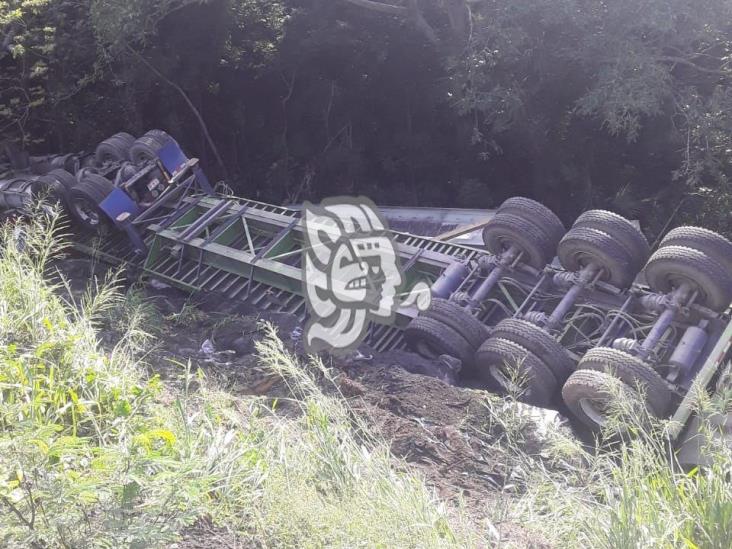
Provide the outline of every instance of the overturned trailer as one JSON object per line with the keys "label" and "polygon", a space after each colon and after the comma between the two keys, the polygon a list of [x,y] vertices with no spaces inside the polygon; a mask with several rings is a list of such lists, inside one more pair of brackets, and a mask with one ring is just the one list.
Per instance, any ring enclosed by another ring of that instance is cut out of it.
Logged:
{"label": "overturned trailer", "polygon": [[[728,309],[732,296],[732,243],[711,231],[687,226],[670,231],[653,255],[643,234],[626,219],[597,209],[581,215],[568,232],[553,212],[530,199],[512,197],[483,228],[483,246],[479,248],[392,231],[407,286],[420,279],[430,282],[433,296],[431,307],[421,314],[414,306],[398,309],[394,322],[370,325],[365,344],[378,351],[408,347],[426,356],[452,355],[462,361],[464,377],[492,391],[515,392],[532,405],[552,407],[566,406],[576,420],[593,429],[602,429],[619,390],[642,402],[651,416],[674,419],[668,435],[682,448],[681,459],[698,463],[701,450],[696,444],[699,422],[693,419],[695,391],[725,391],[722,373],[732,339],[732,329]],[[77,228],[74,247],[107,263],[133,265],[143,276],[155,277],[190,292],[216,292],[262,309],[292,313],[304,322],[308,314],[303,288],[302,264],[305,239],[299,211],[215,192],[196,159],[187,158],[173,137],[155,129],[138,139],[128,134],[116,134],[99,145],[94,153],[28,158],[0,164],[0,209],[7,213],[26,210],[38,197],[49,196],[61,203]],[[719,419],[719,436],[732,435],[732,415]]]}

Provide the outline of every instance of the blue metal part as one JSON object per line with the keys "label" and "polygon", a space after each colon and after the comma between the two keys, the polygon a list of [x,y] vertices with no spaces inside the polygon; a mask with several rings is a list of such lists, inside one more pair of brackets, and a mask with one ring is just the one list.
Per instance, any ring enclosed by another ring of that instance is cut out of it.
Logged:
{"label": "blue metal part", "polygon": [[[163,167],[170,176],[174,177],[188,166],[189,160],[176,141],[170,141],[158,151],[157,155]],[[205,193],[210,195],[214,195],[214,190],[208,178],[200,166],[197,164],[192,167],[192,171],[196,178],[196,182],[201,190]]]}
{"label": "blue metal part", "polygon": [[129,213],[132,217],[138,216],[141,210],[137,204],[126,192],[119,188],[115,188],[100,205],[101,210],[116,224],[119,216],[124,213]]}
{"label": "blue metal part", "polygon": [[166,171],[172,176],[184,169],[188,159],[185,154],[177,143],[173,141],[170,141],[157,152],[158,157]]}
{"label": "blue metal part", "polygon": [[[213,195],[214,191],[208,179],[196,160],[189,159],[175,140],[169,142],[158,151],[157,155],[159,160],[158,167],[163,170],[170,186],[154,203],[149,206],[149,210],[156,211],[163,205],[174,206],[174,210],[161,220],[163,226],[174,221],[186,213],[189,208],[196,207],[184,205],[181,201],[194,186],[207,195]],[[149,217],[146,212],[141,210],[127,194],[116,188],[114,200],[109,203],[109,210],[105,209],[106,199],[101,208],[116,222],[118,216],[125,211],[130,213],[125,219],[123,224],[117,224],[124,229],[138,254],[144,254],[148,251],[135,218]],[[126,185],[139,181],[152,170],[155,166],[149,165],[136,175]],[[210,219],[199,220],[200,230],[206,227],[204,221],[212,221],[227,208],[224,204],[219,211],[212,213]],[[136,208],[134,212],[129,203],[124,206],[120,205],[125,201],[119,193],[123,192]],[[184,177],[191,172],[192,176]]]}
{"label": "blue metal part", "polygon": [[204,192],[209,195],[214,195],[215,193],[214,189],[211,185],[209,180],[200,166],[197,165],[193,167],[193,172],[196,178],[199,188]]}

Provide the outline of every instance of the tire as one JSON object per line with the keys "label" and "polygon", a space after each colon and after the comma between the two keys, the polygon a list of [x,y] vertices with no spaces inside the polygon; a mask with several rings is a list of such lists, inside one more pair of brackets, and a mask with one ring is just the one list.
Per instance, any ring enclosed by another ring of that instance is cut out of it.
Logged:
{"label": "tire", "polygon": [[475,351],[489,336],[489,329],[466,309],[448,300],[440,298],[433,298],[430,305],[429,309],[422,313],[423,316],[437,320],[448,326],[464,337],[471,345]]}
{"label": "tire", "polygon": [[76,178],[73,174],[66,170],[60,169],[51,170],[47,175],[54,178],[57,181],[64,187],[67,192],[70,192],[71,190],[78,182]]}
{"label": "tire", "polygon": [[654,291],[662,293],[669,293],[684,283],[688,283],[698,294],[695,302],[717,312],[724,312],[729,306],[732,301],[732,277],[729,272],[725,270],[724,266],[701,251],[690,248],[678,246],[664,246],[656,251],[650,259],[645,270],[646,279],[649,285]]}
{"label": "tire", "polygon": [[715,232],[703,228],[688,226],[675,228],[667,234],[661,242],[660,247],[678,246],[695,249],[705,254],[720,263],[728,273],[732,273],[732,242],[721,235]]}
{"label": "tire", "polygon": [[566,229],[557,215],[551,210],[542,204],[529,198],[521,197],[513,197],[508,199],[498,208],[497,213],[508,213],[523,217],[543,228],[546,233],[552,236],[554,249],[566,232]]}
{"label": "tire", "polygon": [[109,163],[118,162],[122,162],[130,159],[130,149],[135,141],[134,137],[128,133],[120,132],[101,142],[96,149],[95,154],[95,160],[97,164],[101,166]]}
{"label": "tire", "polygon": [[35,176],[31,183],[31,193],[35,201],[42,200],[46,200],[58,204],[64,204],[65,187],[54,178],[46,174],[47,175]]}
{"label": "tire", "polygon": [[114,185],[104,177],[94,174],[87,174],[74,186],[69,194],[70,207],[69,211],[71,216],[83,230],[97,231],[107,224],[106,216],[99,206],[114,189]]}
{"label": "tire", "polygon": [[150,161],[154,161],[158,159],[157,152],[165,145],[155,137],[146,135],[136,140],[130,149],[130,160],[137,165],[141,165]]}
{"label": "tire", "polygon": [[522,262],[536,269],[540,270],[553,261],[556,247],[553,237],[542,228],[531,221],[511,213],[502,212],[495,215],[483,231],[483,237],[486,248],[495,255],[500,255],[509,249],[512,244],[523,251]]}
{"label": "tire", "polygon": [[673,398],[673,394],[666,383],[657,372],[641,360],[627,353],[613,348],[598,347],[588,351],[578,365],[578,370],[590,370],[602,372],[617,377],[627,386],[638,392],[642,392],[647,406],[651,415],[658,417],[665,417],[671,405]]}
{"label": "tire", "polygon": [[576,272],[593,262],[604,270],[599,279],[620,289],[628,288],[633,282],[640,267],[636,265],[636,261],[632,253],[610,235],[602,231],[586,227],[573,227],[565,236],[559,244],[558,249],[558,256],[563,267],[569,271]]}
{"label": "tire", "polygon": [[505,319],[491,330],[491,337],[508,340],[523,347],[541,359],[546,366],[550,369],[557,381],[562,382],[574,371],[574,363],[564,347],[548,333],[532,323],[522,319]]}
{"label": "tire", "polygon": [[[562,396],[563,400],[574,416],[594,431],[600,431],[607,423],[607,417],[606,412],[612,402],[618,395],[623,393],[627,388],[621,381],[611,375],[595,370],[578,370],[571,375],[562,388]],[[627,396],[632,399],[632,393]]]}
{"label": "tire", "polygon": [[[545,406],[549,404],[557,387],[557,381],[551,371],[540,358],[525,348],[509,340],[491,337],[477,351],[475,357],[475,368],[479,376],[491,385],[497,385],[506,393],[520,392],[519,400],[537,406]],[[516,374],[525,385],[517,388],[511,379],[511,375],[505,373],[507,367],[517,369]]]}
{"label": "tire", "polygon": [[177,143],[177,141],[165,131],[158,129],[153,129],[146,132],[145,137],[150,137],[157,141],[160,145],[162,147],[171,142]]}
{"label": "tire", "polygon": [[646,238],[641,231],[625,218],[615,213],[603,210],[591,210],[582,214],[574,223],[573,227],[585,227],[600,230],[620,242],[623,247],[629,251],[634,259],[634,267],[638,272],[645,265],[650,255],[650,247]]}
{"label": "tire", "polygon": [[68,210],[69,206],[69,197],[71,190],[77,183],[77,179],[70,173],[61,169],[56,169],[43,176],[38,177],[32,186],[31,190],[35,197],[46,194],[58,203]]}
{"label": "tire", "polygon": [[446,354],[461,360],[465,371],[473,365],[474,350],[469,342],[459,333],[436,319],[420,316],[411,321],[405,330],[405,339],[412,348],[421,355],[427,358],[436,358],[442,354]]}

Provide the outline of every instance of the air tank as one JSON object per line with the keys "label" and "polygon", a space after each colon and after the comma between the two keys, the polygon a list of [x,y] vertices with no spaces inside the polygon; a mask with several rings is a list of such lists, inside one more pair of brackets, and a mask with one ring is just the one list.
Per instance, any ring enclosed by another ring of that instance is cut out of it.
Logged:
{"label": "air tank", "polygon": [[682,372],[687,373],[693,367],[704,348],[708,340],[708,334],[701,328],[696,326],[692,326],[687,329],[673,353],[669,361],[670,364],[679,368]]}
{"label": "air tank", "polygon": [[435,282],[432,286],[431,291],[433,296],[438,298],[449,299],[453,292],[457,290],[470,273],[470,270],[466,264],[460,262],[456,262],[449,265]]}

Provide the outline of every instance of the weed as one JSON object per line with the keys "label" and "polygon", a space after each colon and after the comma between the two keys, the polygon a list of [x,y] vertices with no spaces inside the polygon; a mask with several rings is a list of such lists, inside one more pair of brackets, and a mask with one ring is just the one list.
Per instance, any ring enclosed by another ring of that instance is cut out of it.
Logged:
{"label": "weed", "polygon": [[[271,546],[462,547],[486,545],[481,533],[460,512],[441,503],[420,477],[390,457],[387,445],[368,431],[341,399],[325,395],[315,381],[330,376],[317,359],[304,366],[286,351],[271,326],[258,348],[262,365],[286,379],[295,397],[287,403],[301,413],[282,417],[258,398],[240,399],[218,389],[200,372],[186,365],[182,388],[168,387],[156,377],[147,377],[140,359],[152,341],[148,326],[156,317],[135,292],[122,299],[115,276],[92,287],[79,302],[62,299],[64,283],[48,283],[49,262],[62,246],[53,221],[3,226],[0,233],[0,547],[159,547],[175,540],[186,527],[205,517],[254,544]],[[120,336],[111,353],[100,350],[95,330],[104,319]]]}

